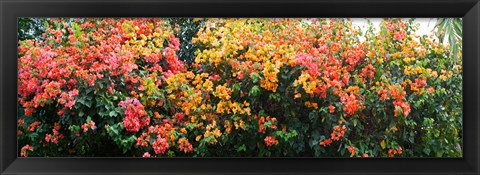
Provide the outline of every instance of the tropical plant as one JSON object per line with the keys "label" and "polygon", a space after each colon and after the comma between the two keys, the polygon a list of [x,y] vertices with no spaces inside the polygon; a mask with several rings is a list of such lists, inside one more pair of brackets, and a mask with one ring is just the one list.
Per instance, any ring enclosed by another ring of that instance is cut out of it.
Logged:
{"label": "tropical plant", "polygon": [[462,18],[438,18],[435,27],[436,31],[436,35],[440,40],[440,41],[444,43],[448,43],[450,46],[450,56],[455,59],[457,59],[461,58],[462,48]]}
{"label": "tropical plant", "polygon": [[190,157],[437,157],[462,157],[462,63],[451,59],[448,46],[430,37],[414,35],[418,26],[413,20],[383,19],[377,31],[371,22],[365,32],[356,27],[347,19],[304,19],[224,18],[196,20],[192,19],[98,18],[72,19],[46,19],[44,32],[41,39],[27,39],[19,41],[18,80],[18,140],[20,156],[83,156]]}

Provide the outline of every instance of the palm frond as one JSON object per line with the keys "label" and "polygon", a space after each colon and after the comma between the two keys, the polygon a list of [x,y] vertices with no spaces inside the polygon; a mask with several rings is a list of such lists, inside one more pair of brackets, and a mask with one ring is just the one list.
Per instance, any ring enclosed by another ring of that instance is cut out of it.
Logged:
{"label": "palm frond", "polygon": [[450,45],[450,54],[449,56],[456,60],[460,59],[459,58],[459,55],[461,55],[462,49],[462,19],[460,18],[439,18],[436,23],[435,27],[435,31],[436,35],[440,41],[440,42],[447,43]]}

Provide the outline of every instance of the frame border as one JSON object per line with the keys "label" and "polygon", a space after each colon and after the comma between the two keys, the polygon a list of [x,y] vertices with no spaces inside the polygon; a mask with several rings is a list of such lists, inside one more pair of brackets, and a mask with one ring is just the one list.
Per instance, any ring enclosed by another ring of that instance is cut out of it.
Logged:
{"label": "frame border", "polygon": [[[322,0],[204,0],[120,0],[116,1],[108,0],[36,0],[0,0],[0,151],[0,174],[196,174],[390,174],[480,174],[480,110],[479,106],[480,78],[480,5],[479,0],[341,0],[334,1]],[[168,158],[162,159],[124,158],[17,158],[16,123],[16,107],[17,81],[16,77],[17,37],[17,17],[88,17],[94,17],[288,17],[463,17],[463,75],[464,153],[462,158],[372,158],[368,159],[348,158]]]}

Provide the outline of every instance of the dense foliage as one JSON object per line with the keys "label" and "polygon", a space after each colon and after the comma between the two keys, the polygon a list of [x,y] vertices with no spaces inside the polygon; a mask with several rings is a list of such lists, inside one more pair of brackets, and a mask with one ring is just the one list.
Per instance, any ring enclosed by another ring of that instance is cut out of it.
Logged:
{"label": "dense foliage", "polygon": [[18,81],[18,140],[20,156],[109,156],[166,157],[180,156],[195,157],[396,157],[462,157],[462,75],[461,58],[449,58],[449,46],[436,41],[433,36],[416,36],[417,25],[412,20],[384,19],[378,27],[369,22],[369,28],[363,32],[346,19],[118,19],[48,19],[41,39],[19,40]]}
{"label": "dense foliage", "polygon": [[44,22],[45,24],[45,19],[41,18],[18,18],[18,39],[21,40],[31,39],[42,40],[41,36],[44,32],[45,31],[45,27]]}

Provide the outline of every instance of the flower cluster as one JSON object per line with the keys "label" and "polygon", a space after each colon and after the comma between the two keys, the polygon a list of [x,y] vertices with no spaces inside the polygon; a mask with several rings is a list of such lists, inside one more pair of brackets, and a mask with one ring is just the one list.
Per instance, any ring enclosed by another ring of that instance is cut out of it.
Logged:
{"label": "flower cluster", "polygon": [[392,157],[396,154],[401,155],[403,151],[402,147],[400,145],[399,147],[395,149],[393,148],[389,149],[388,152],[388,156],[391,157]]}
{"label": "flower cluster", "polygon": [[20,151],[20,155],[23,157],[28,157],[27,150],[29,151],[33,151],[33,147],[27,144],[28,145],[23,146]]}
{"label": "flower cluster", "polygon": [[182,151],[186,153],[192,152],[193,151],[193,147],[192,144],[189,143],[187,139],[183,138],[182,138],[180,139],[179,139],[178,143],[180,144],[179,147],[180,151]]}
{"label": "flower cluster", "polygon": [[150,117],[146,115],[146,110],[145,112],[144,107],[137,99],[133,99],[127,98],[126,100],[119,103],[119,107],[120,106],[125,109],[125,116],[123,120],[123,124],[126,130],[132,132],[138,132],[141,128],[149,125],[150,123]]}
{"label": "flower cluster", "polygon": [[164,154],[167,149],[168,149],[169,145],[170,144],[168,144],[166,139],[161,137],[158,137],[156,141],[153,143],[152,148],[153,148],[155,153],[158,154]]}
{"label": "flower cluster", "polygon": [[275,139],[275,137],[269,136],[268,136],[263,140],[265,141],[265,145],[268,146],[278,145],[279,144],[278,140]]}
{"label": "flower cluster", "polygon": [[64,137],[64,135],[59,133],[59,131],[61,127],[58,123],[54,123],[54,128],[52,129],[53,135],[51,134],[46,134],[45,136],[45,140],[47,143],[50,142],[57,144],[59,139],[63,139]]}
{"label": "flower cluster", "polygon": [[89,128],[92,130],[93,130],[97,127],[95,127],[95,122],[91,121],[87,123],[84,123],[81,127],[83,131],[83,132],[87,132]]}
{"label": "flower cluster", "polygon": [[351,154],[351,156],[354,156],[356,154],[356,150],[354,149],[357,149],[353,146],[348,146],[348,150]]}
{"label": "flower cluster", "polygon": [[[331,139],[335,141],[337,141],[342,137],[345,135],[346,127],[345,125],[341,125],[341,126],[339,125],[335,125],[333,128],[333,132],[329,135],[331,135]],[[341,124],[341,122],[339,123]]]}

